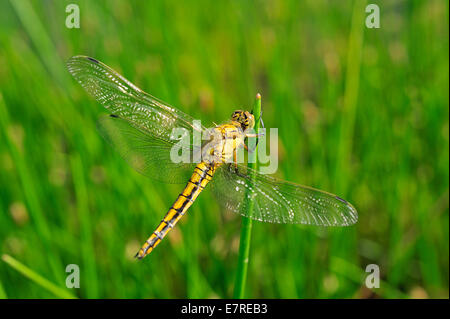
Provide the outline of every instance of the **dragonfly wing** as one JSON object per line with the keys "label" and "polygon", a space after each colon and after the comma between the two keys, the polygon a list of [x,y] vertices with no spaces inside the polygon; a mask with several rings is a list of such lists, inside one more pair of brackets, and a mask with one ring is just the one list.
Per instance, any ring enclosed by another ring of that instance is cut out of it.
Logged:
{"label": "dragonfly wing", "polygon": [[144,129],[156,136],[169,140],[172,138],[172,128],[185,128],[191,135],[195,131],[200,133],[206,128],[200,124],[195,126],[192,117],[156,98],[144,92],[122,76],[106,65],[90,57],[84,56],[74,56],[66,63],[70,72],[74,77],[84,88],[91,95],[113,114],[122,117]]}
{"label": "dragonfly wing", "polygon": [[[227,209],[259,221],[277,223],[296,223],[327,226],[345,226],[355,224],[358,218],[356,209],[349,203],[337,196],[323,191],[285,181],[261,174],[243,165],[238,165],[238,169],[235,173],[234,164],[228,164],[219,168],[215,174],[211,185],[221,204]],[[249,216],[248,207],[251,200],[253,204],[253,211]],[[254,180],[249,176],[254,173]]]}
{"label": "dragonfly wing", "polygon": [[[146,130],[127,120],[116,116],[102,116],[98,121],[98,128],[101,134],[120,154],[132,167],[142,174],[157,180],[168,183],[185,183],[192,174],[192,172],[195,167],[195,163],[185,163],[181,162],[177,163],[171,160],[171,150],[175,143],[151,134]],[[193,146],[180,144],[178,151],[191,154],[195,151]]]}

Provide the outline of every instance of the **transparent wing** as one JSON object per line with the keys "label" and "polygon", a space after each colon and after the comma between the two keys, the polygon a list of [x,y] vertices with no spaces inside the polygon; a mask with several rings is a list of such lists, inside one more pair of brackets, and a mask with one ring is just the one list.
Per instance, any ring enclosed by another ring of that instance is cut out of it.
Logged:
{"label": "transparent wing", "polygon": [[[168,183],[186,183],[193,171],[196,163],[176,163],[171,160],[170,155],[174,142],[164,139],[148,133],[148,131],[125,119],[113,115],[101,117],[98,122],[98,128],[101,134],[120,154],[132,167],[142,174],[157,180]],[[180,144],[179,151],[190,152],[190,154],[195,151],[192,146]]]}
{"label": "transparent wing", "polygon": [[84,56],[73,56],[67,63],[69,71],[85,90],[95,98],[106,108],[113,114],[121,117],[140,127],[144,130],[153,135],[170,141],[172,128],[184,128],[190,133],[195,131],[202,132],[205,126],[199,125],[194,127],[193,118],[177,109],[154,97],[146,93],[106,65],[90,57]]}
{"label": "transparent wing", "polygon": [[[285,181],[261,174],[243,165],[238,165],[238,171],[235,173],[234,164],[221,166],[216,172],[211,186],[221,205],[232,211],[259,221],[275,223],[297,223],[326,226],[346,226],[356,223],[358,217],[355,208],[349,203],[335,195],[315,189]],[[251,200],[255,206],[250,217],[247,208]],[[250,172],[254,173],[254,179],[250,179]]]}

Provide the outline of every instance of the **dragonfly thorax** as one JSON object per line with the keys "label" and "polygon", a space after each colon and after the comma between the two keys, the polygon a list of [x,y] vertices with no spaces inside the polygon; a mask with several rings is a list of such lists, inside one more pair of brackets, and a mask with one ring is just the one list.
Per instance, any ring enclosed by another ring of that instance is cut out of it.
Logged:
{"label": "dragonfly thorax", "polygon": [[202,148],[202,160],[207,163],[214,164],[219,164],[229,162],[236,153],[237,149],[243,146],[245,139],[245,134],[240,125],[236,125],[233,121],[232,123],[220,125],[214,128],[209,131],[209,138]]}

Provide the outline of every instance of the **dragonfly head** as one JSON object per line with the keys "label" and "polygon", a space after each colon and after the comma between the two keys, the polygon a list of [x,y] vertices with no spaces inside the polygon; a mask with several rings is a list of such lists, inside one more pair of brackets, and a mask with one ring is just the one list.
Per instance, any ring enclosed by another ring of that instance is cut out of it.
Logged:
{"label": "dragonfly head", "polygon": [[239,123],[244,131],[249,128],[251,129],[253,128],[255,124],[255,120],[253,114],[247,111],[237,110],[232,115],[231,120],[235,122]]}

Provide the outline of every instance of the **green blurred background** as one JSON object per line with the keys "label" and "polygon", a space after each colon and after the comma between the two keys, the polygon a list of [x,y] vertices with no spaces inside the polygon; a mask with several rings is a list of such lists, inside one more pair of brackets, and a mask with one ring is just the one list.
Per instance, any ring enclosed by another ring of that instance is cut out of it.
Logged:
{"label": "green blurred background", "polygon": [[[330,228],[254,223],[246,295],[253,298],[449,298],[449,180],[448,1],[371,1],[380,5],[381,29],[369,29],[364,26],[366,1],[123,1],[16,1],[0,1],[0,254],[0,298],[51,298],[65,295],[45,290],[51,283],[80,298],[221,298],[233,296],[241,218],[231,213],[221,211],[210,191],[204,191],[188,214],[149,257],[139,262],[132,256],[157,225],[183,186],[157,183],[132,170],[95,130],[97,116],[107,112],[71,78],[64,64],[71,55],[91,55],[117,70],[143,89],[199,119],[218,122],[226,121],[235,108],[250,107],[256,93],[261,92],[265,127],[279,127],[279,177],[332,192],[352,202],[359,212],[359,222],[350,228]],[[81,266],[81,288],[65,289],[65,268],[69,263]],[[65,28],[66,4],[78,3],[81,13],[81,29]],[[368,263],[380,266],[381,288],[368,290],[364,283]]]}

